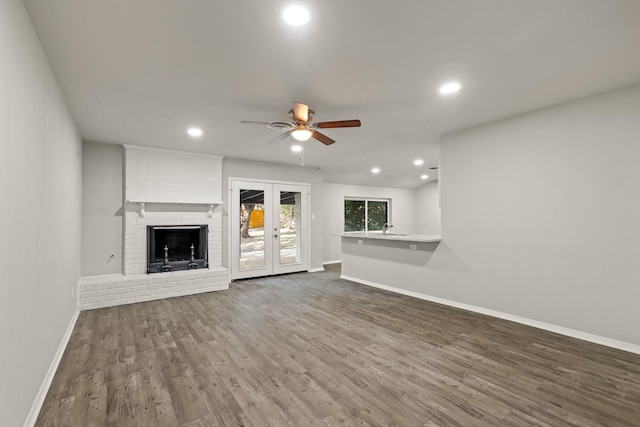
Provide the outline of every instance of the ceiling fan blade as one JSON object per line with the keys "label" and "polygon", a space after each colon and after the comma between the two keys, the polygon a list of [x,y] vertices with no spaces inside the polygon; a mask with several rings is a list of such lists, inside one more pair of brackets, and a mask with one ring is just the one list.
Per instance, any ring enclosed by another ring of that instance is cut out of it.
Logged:
{"label": "ceiling fan blade", "polygon": [[289,136],[291,132],[289,131],[284,133],[269,141],[269,143],[275,143],[280,141],[283,140]]}
{"label": "ceiling fan blade", "polygon": [[269,125],[269,122],[255,121],[251,121],[243,120],[239,123],[244,124],[254,124]]}
{"label": "ceiling fan blade", "polygon": [[321,128],[330,128],[353,127],[360,127],[361,125],[360,120],[345,120],[341,121],[321,122],[314,124],[314,127]]}
{"label": "ceiling fan blade", "polygon": [[305,123],[307,123],[309,116],[308,118],[309,109],[307,105],[300,103],[294,102],[293,104],[294,118],[298,121]]}
{"label": "ceiling fan blade", "polygon": [[312,132],[312,137],[326,145],[330,145],[334,143],[336,141],[323,134],[317,131]]}

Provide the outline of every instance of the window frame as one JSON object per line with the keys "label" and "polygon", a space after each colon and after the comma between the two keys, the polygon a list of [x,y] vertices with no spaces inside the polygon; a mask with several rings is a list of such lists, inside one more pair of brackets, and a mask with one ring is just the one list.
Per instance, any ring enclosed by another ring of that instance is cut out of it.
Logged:
{"label": "window frame", "polygon": [[[382,229],[376,230],[369,230],[369,202],[381,202],[386,203],[386,223],[391,225],[391,208],[392,198],[383,198],[361,197],[345,196],[343,204],[343,233],[366,233],[371,232],[373,233],[382,232]],[[364,222],[364,230],[348,231],[345,230],[346,225],[345,216],[345,201],[356,201],[365,203],[364,211],[365,215]]]}

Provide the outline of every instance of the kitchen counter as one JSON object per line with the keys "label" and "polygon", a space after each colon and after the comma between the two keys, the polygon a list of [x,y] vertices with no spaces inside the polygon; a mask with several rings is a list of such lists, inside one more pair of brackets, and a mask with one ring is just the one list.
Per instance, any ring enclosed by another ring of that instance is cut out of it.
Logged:
{"label": "kitchen counter", "polygon": [[410,242],[431,243],[441,242],[441,235],[422,235],[394,233],[390,233],[384,234],[380,233],[352,232],[340,233],[339,235],[344,238],[367,239],[385,240]]}
{"label": "kitchen counter", "polygon": [[414,235],[353,232],[350,233],[341,233],[341,278],[372,286],[403,293],[416,293],[420,289],[423,279],[430,276],[434,272],[430,262],[433,255],[441,244],[441,235]]}

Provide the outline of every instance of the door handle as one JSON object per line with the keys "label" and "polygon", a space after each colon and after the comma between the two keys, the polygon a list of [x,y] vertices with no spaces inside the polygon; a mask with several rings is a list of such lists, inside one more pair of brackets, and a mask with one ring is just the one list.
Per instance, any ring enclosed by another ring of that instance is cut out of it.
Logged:
{"label": "door handle", "polygon": [[274,238],[278,238],[278,234],[274,234],[273,238],[274,236]]}

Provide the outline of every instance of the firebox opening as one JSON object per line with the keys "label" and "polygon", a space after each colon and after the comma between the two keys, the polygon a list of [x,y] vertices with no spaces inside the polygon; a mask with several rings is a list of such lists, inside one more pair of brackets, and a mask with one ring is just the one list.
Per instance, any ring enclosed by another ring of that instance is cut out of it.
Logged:
{"label": "firebox opening", "polygon": [[207,251],[208,225],[189,225],[187,226],[147,226],[147,273],[155,273],[203,268],[208,268],[208,255]]}

